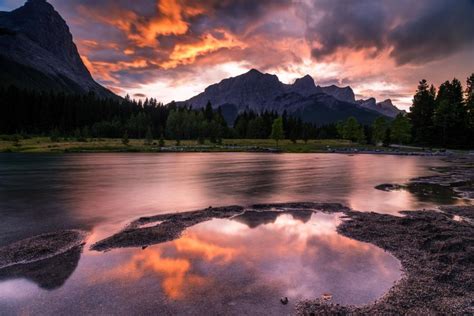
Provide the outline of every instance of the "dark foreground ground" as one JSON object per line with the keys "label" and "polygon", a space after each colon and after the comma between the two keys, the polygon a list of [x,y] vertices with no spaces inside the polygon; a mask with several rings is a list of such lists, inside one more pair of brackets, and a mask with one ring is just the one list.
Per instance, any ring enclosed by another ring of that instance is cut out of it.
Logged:
{"label": "dark foreground ground", "polygon": [[[340,315],[385,314],[474,314],[474,206],[454,207],[442,207],[438,210],[410,211],[403,212],[403,217],[371,213],[357,212],[338,204],[316,203],[258,204],[248,207],[233,206],[207,209],[183,213],[174,213],[140,218],[132,222],[122,231],[91,246],[94,251],[105,251],[122,247],[144,247],[178,238],[186,228],[214,218],[222,218],[245,217],[246,221],[261,221],[282,213],[288,213],[294,216],[310,217],[313,212],[342,213],[345,219],[338,229],[341,234],[357,240],[371,243],[391,253],[402,262],[404,276],[384,296],[372,304],[361,306],[340,306],[318,297],[310,301],[299,302],[296,306],[295,314],[305,315],[336,314]],[[62,255],[83,243],[84,233],[76,231],[66,231],[31,238],[0,249],[0,274],[21,275],[22,270],[30,271],[30,265]]]}

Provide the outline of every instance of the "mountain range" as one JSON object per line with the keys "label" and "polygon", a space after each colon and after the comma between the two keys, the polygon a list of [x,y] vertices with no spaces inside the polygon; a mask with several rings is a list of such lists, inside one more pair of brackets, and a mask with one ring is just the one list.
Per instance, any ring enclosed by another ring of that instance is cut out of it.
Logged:
{"label": "mountain range", "polygon": [[101,97],[118,97],[110,91],[94,81],[89,71],[84,64],[73,41],[73,38],[66,23],[57,11],[48,3],[44,0],[28,0],[23,6],[10,12],[0,12],[0,82],[2,86],[14,85],[18,87],[37,90],[73,93],[87,93],[92,92]]}
{"label": "mountain range", "polygon": [[316,85],[312,77],[308,75],[298,79],[292,84],[283,84],[276,75],[268,74],[253,69],[244,74],[223,80],[206,88],[203,92],[185,101],[177,102],[182,105],[186,104],[198,108],[205,107],[209,101],[214,108],[220,107],[227,121],[231,124],[239,112],[251,110],[258,113],[265,111],[276,111],[281,114],[286,111],[290,115],[301,117],[305,121],[311,122],[319,125],[336,122],[345,119],[350,116],[356,117],[361,123],[369,124],[379,116],[385,116],[393,118],[401,112],[389,99],[379,103],[373,98],[366,100],[356,100],[355,95],[351,87],[338,87],[334,85],[325,87]]}
{"label": "mountain range", "polygon": [[[14,85],[23,88],[45,91],[51,91],[82,94],[94,92],[98,97],[119,97],[93,80],[89,71],[82,61],[67,24],[53,6],[44,0],[28,0],[23,6],[10,12],[0,12],[0,86]],[[356,100],[352,87],[322,86],[316,85],[312,77],[308,75],[298,79],[292,84],[283,84],[276,75],[268,74],[253,69],[244,74],[223,80],[206,88],[203,93],[177,104],[186,104],[198,108],[205,107],[209,101],[214,108],[221,108],[225,118],[232,125],[238,114],[249,109],[256,112],[274,111],[300,117],[305,121],[321,125],[343,120],[350,116],[356,117],[361,123],[370,124],[379,116],[395,117],[401,111],[388,100],[378,103],[372,98],[365,100]]]}

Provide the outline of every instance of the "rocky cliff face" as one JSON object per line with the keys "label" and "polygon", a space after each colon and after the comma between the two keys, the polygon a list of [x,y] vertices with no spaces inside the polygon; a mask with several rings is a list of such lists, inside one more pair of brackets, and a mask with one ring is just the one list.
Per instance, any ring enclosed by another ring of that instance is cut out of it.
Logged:
{"label": "rocky cliff face", "polygon": [[390,99],[377,103],[375,99],[373,98],[369,98],[371,99],[363,100],[358,100],[357,103],[362,107],[371,110],[376,111],[384,115],[389,117],[394,118],[399,114],[401,113],[405,113],[405,111],[403,111],[394,106],[391,100]]}
{"label": "rocky cliff face", "polygon": [[314,80],[311,76],[307,75],[303,77],[296,80],[293,85],[291,85],[287,86],[287,90],[294,92],[306,97],[317,93],[321,93],[323,92],[321,88],[322,87],[316,86]]}
{"label": "rocky cliff face", "polygon": [[334,97],[339,100],[346,102],[355,103],[355,95],[351,87],[345,87],[341,88],[334,85],[329,86],[321,88],[323,92]]}
{"label": "rocky cliff face", "polygon": [[44,0],[28,0],[25,5],[11,12],[1,12],[0,17],[0,63],[4,72],[1,77],[0,85],[14,84],[26,88],[38,89],[46,86],[53,90],[75,93],[87,93],[91,91],[102,97],[117,96],[94,81],[90,73],[82,61],[67,24],[51,5]]}
{"label": "rocky cliff face", "polygon": [[241,110],[248,108],[259,111],[264,109],[267,103],[285,92],[285,87],[278,79],[276,75],[264,74],[254,69],[248,72],[239,76],[222,80],[220,83],[211,85],[202,93],[185,102],[196,107],[204,107],[209,100],[215,106],[219,106],[223,104],[232,104],[236,106]]}

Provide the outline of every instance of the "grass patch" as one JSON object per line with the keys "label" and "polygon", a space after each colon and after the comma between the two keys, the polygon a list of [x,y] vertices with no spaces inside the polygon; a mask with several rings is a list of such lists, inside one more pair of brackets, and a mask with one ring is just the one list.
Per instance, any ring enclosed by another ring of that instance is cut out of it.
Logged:
{"label": "grass patch", "polygon": [[[289,140],[282,140],[277,147],[274,141],[269,139],[224,139],[221,145],[209,143],[207,140],[203,145],[194,140],[189,140],[181,141],[180,146],[176,146],[176,141],[172,140],[165,140],[165,148],[160,148],[156,139],[152,145],[145,145],[143,139],[130,139],[128,146],[123,144],[121,139],[98,139],[92,138],[85,141],[77,141],[73,139],[65,140],[61,138],[59,142],[52,142],[49,137],[34,137],[26,139],[21,139],[16,145],[13,139],[4,136],[0,140],[0,152],[44,153],[79,152],[159,152],[163,151],[190,152],[272,152],[303,153],[311,153],[337,151],[343,150],[352,151],[369,151],[373,150],[384,151],[388,151],[388,149],[367,145],[360,145],[344,140],[310,140],[306,143],[301,140],[294,143]],[[406,151],[416,151],[413,148]]]}

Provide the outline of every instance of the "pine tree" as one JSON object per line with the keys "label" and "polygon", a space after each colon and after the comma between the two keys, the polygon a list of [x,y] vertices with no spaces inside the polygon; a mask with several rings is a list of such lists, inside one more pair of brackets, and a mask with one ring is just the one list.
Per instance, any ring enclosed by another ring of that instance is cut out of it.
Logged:
{"label": "pine tree", "polygon": [[393,141],[400,144],[407,144],[410,142],[411,138],[411,134],[412,126],[410,122],[407,117],[402,114],[399,114],[392,122],[390,130],[390,136]]}
{"label": "pine tree", "polygon": [[153,136],[152,132],[151,127],[148,127],[146,134],[145,140],[144,144],[148,146],[152,145],[153,141]]}
{"label": "pine tree", "polygon": [[468,131],[468,135],[471,135],[468,145],[472,148],[474,147],[474,137],[471,136],[474,135],[474,72],[467,80],[467,85],[465,93],[466,93],[466,99],[465,104],[466,102],[467,119]]}
{"label": "pine tree", "polygon": [[435,138],[434,122],[433,121],[436,104],[435,102],[436,92],[435,88],[433,86],[429,87],[427,81],[423,79],[419,84],[415,95],[413,99],[413,103],[410,109],[410,112],[408,116],[413,126],[413,130],[415,141],[421,144],[427,144],[432,143]]}
{"label": "pine tree", "polygon": [[165,147],[165,141],[164,136],[162,133],[159,140],[159,146],[161,147]]}
{"label": "pine tree", "polygon": [[283,121],[283,119],[282,117],[278,117],[280,118],[275,119],[272,125],[272,127],[271,138],[275,140],[278,148],[279,141],[284,137]]}
{"label": "pine tree", "polygon": [[468,133],[467,128],[467,121],[468,113],[467,108],[464,104],[463,89],[460,81],[454,78],[451,82],[447,81],[440,86],[436,100],[437,106],[435,111],[434,120],[435,126],[439,133],[440,144],[446,147],[457,147],[461,146],[467,142]]}
{"label": "pine tree", "polygon": [[213,117],[213,111],[212,106],[209,100],[207,103],[204,111],[205,117],[208,122],[212,121]]}
{"label": "pine tree", "polygon": [[384,140],[386,136],[388,127],[389,127],[388,124],[387,120],[383,117],[378,117],[374,122],[372,126],[373,130],[372,135],[372,142],[376,145],[383,143]]}
{"label": "pine tree", "polygon": [[128,133],[129,132],[125,131],[122,138],[122,144],[126,146],[130,145],[129,144],[129,140]]}
{"label": "pine tree", "polygon": [[363,127],[360,125],[355,117],[349,117],[343,125],[342,130],[342,135],[344,139],[353,141],[354,142],[359,142],[363,143],[365,141],[365,137]]}

